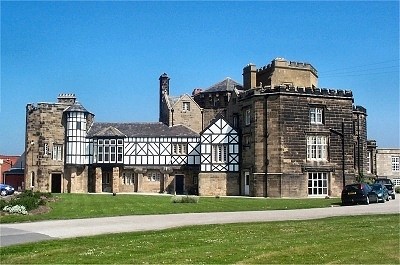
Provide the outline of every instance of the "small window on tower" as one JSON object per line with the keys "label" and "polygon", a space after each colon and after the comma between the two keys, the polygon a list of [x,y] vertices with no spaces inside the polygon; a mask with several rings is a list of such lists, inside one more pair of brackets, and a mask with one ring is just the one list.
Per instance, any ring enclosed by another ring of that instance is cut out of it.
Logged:
{"label": "small window on tower", "polygon": [[81,122],[77,122],[76,124],[76,128],[77,130],[81,130]]}

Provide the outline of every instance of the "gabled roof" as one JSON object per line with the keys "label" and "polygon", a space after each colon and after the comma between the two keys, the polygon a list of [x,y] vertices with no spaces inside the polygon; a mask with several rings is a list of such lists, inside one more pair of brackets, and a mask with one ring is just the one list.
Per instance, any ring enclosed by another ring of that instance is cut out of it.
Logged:
{"label": "gabled roof", "polygon": [[97,137],[126,137],[126,135],[124,134],[119,130],[112,126],[109,126],[102,129],[92,136]]}
{"label": "gabled roof", "polygon": [[201,93],[217,92],[234,91],[235,88],[237,87],[241,87],[241,85],[235,81],[228,77],[227,78],[220,82],[213,85]]}
{"label": "gabled roof", "polygon": [[68,107],[63,111],[66,112],[80,112],[91,113],[85,109],[80,103],[76,101],[74,104]]}
{"label": "gabled roof", "polygon": [[88,132],[88,137],[199,137],[199,134],[195,132],[187,127],[183,125],[177,125],[170,127],[160,122],[156,122],[152,123],[94,123]]}

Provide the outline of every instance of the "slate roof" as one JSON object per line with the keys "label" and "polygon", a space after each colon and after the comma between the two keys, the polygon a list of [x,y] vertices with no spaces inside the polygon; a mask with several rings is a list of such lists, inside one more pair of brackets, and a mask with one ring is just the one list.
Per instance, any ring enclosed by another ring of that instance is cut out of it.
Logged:
{"label": "slate roof", "polygon": [[240,84],[228,77],[222,81],[213,85],[201,93],[207,92],[205,93],[212,92],[221,92],[230,91],[234,91],[234,88],[237,87],[241,89],[242,87],[242,85]]}
{"label": "slate roof", "polygon": [[148,123],[101,123],[95,122],[89,130],[87,136],[90,137],[199,137],[199,134],[193,131],[187,127],[182,125],[177,125],[170,127],[160,122]]}
{"label": "slate roof", "polygon": [[91,113],[85,109],[80,103],[76,101],[75,103],[64,110],[64,112],[80,112]]}

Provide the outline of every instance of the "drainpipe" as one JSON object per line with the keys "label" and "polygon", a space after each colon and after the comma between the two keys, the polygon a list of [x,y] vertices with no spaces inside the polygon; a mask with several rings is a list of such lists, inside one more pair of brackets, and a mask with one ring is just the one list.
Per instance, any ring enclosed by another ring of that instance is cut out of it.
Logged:
{"label": "drainpipe", "polygon": [[171,115],[172,117],[171,126],[174,126],[174,109],[171,109]]}
{"label": "drainpipe", "polygon": [[265,96],[264,102],[264,106],[265,126],[265,166],[265,197],[268,197],[268,182],[267,184],[268,178],[268,167],[269,163],[268,156],[268,139],[269,135],[268,130],[268,123],[267,108],[268,106],[267,102],[268,96]]}

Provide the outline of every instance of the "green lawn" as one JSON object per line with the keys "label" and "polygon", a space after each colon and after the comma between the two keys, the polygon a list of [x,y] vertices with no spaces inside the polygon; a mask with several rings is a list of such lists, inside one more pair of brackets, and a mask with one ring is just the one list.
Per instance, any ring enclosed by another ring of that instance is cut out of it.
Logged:
{"label": "green lawn", "polygon": [[162,214],[200,212],[242,211],[277,210],[306,208],[327,207],[340,204],[340,198],[323,199],[282,199],[260,198],[228,197],[201,197],[198,203],[171,203],[172,196],[156,195],[135,195],[119,194],[115,197],[110,194],[57,194],[52,196],[59,198],[55,201],[48,204],[51,208],[50,212],[38,215],[9,215],[0,217],[0,222],[2,223],[58,219],[84,218],[114,216],[133,215]]}
{"label": "green lawn", "polygon": [[160,231],[118,234],[61,240],[48,241],[0,248],[1,263],[15,264],[144,264],[288,264],[400,264],[399,238],[400,224],[399,214],[390,215],[335,217],[315,220],[238,224],[212,225],[177,228]]}

